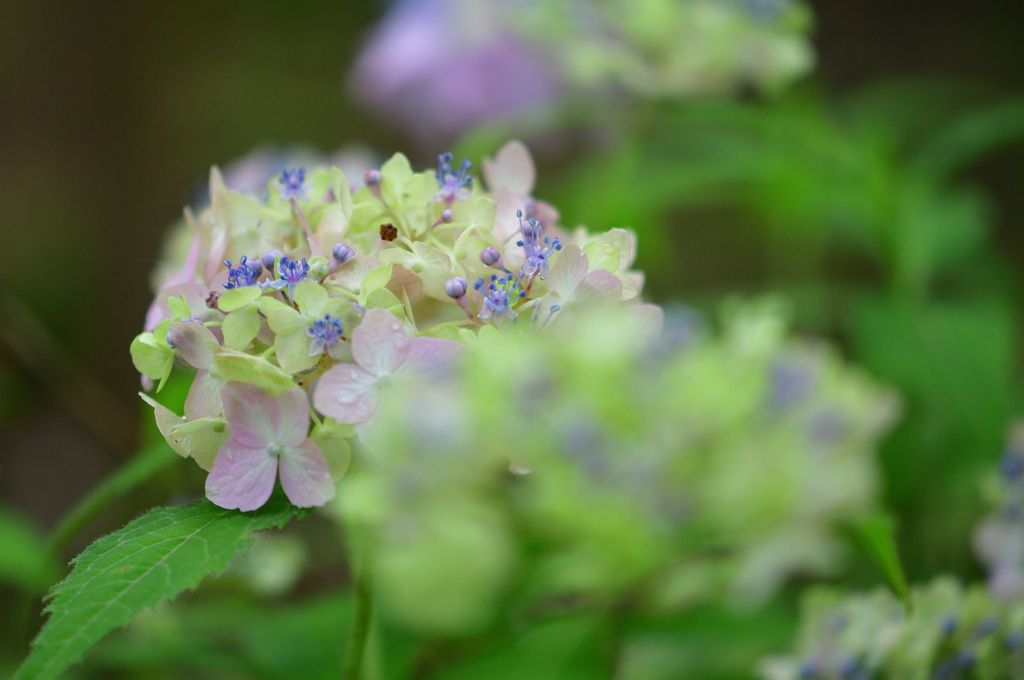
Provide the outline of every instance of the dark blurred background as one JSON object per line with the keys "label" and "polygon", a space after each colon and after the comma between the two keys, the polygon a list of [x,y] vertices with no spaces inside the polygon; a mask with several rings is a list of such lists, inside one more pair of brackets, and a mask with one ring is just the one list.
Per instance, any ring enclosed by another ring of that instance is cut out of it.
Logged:
{"label": "dark blurred background", "polygon": [[[4,0],[0,4],[0,71],[4,90],[0,106],[0,253],[0,500],[22,510],[43,527],[52,526],[63,511],[137,447],[141,417],[138,377],[127,354],[152,296],[149,281],[165,230],[194,198],[211,164],[224,164],[262,145],[301,142],[328,152],[349,143],[363,143],[383,154],[412,148],[414,164],[427,167],[434,152],[357,106],[341,85],[367,27],[385,11],[385,3],[245,1],[149,3]],[[813,1],[819,67],[809,86],[828,99],[887,78],[908,77],[952,80],[994,96],[1024,94],[1024,3],[1017,1],[970,3],[866,0],[841,2]],[[736,264],[728,242],[707,237],[699,220],[689,219],[674,238],[697,249],[709,273],[674,276],[671,268],[654,272],[647,295],[659,301],[686,300],[720,290],[758,293],[769,287],[766,273]],[[998,207],[994,242],[1015,269],[1024,263],[1024,174],[1020,144],[973,165],[967,172],[991,192]],[[541,169],[537,195],[547,198],[560,169],[556,160]]]}

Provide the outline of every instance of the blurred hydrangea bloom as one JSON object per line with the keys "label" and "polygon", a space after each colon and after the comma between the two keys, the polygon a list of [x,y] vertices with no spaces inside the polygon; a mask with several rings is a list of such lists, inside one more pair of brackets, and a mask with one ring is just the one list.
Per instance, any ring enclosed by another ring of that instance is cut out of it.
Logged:
{"label": "blurred hydrangea bloom", "polygon": [[995,511],[981,522],[974,536],[974,546],[977,556],[988,568],[988,581],[990,590],[995,597],[1024,603],[1024,424],[1014,425],[1009,444],[1000,465],[998,477],[990,486],[990,493],[997,507]]}
{"label": "blurred hydrangea bloom", "polygon": [[[605,289],[596,304],[636,304],[640,277],[630,269],[635,251],[632,233],[620,229],[597,236],[580,229],[568,235],[547,212],[547,223],[531,222],[531,238],[511,240],[497,218],[498,196],[472,180],[468,161],[453,172],[450,155],[444,154],[439,169],[414,172],[402,154],[366,174],[373,181],[356,191],[339,168],[290,168],[265,179],[266,191],[250,194],[230,189],[216,167],[210,176],[210,205],[196,215],[188,210],[175,242],[189,244],[181,259],[162,275],[142,333],[132,344],[132,359],[148,384],[164,382],[176,362],[197,369],[182,417],[153,402],[159,427],[177,452],[194,457],[209,473],[207,496],[222,506],[251,510],[266,502],[278,473],[286,493],[297,505],[322,505],[334,494],[333,482],[324,481],[344,471],[351,438],[363,439],[386,392],[406,379],[443,370],[485,326],[498,322],[486,292],[451,283],[480,280],[494,271],[480,258],[483,251],[498,253],[503,277],[524,293],[505,301],[504,331],[538,333],[532,314],[549,291],[547,281],[558,267],[557,248],[548,253],[553,268],[529,266],[537,256],[533,239],[606,253],[585,267],[587,273],[601,269],[620,284]],[[534,172],[532,161],[522,144],[513,143],[486,165],[495,177]],[[501,210],[515,211],[534,199],[501,189]],[[257,433],[258,418],[241,407],[254,403],[274,427]],[[574,305],[546,310],[552,328]],[[324,418],[311,417],[310,402]]]}
{"label": "blurred hydrangea bloom", "polygon": [[[744,305],[730,314],[723,334],[676,343],[674,332],[661,332],[661,310],[648,305],[616,306],[582,304],[540,333],[504,333],[487,326],[476,337],[458,371],[442,380],[408,381],[378,417],[371,441],[376,454],[365,470],[349,479],[338,506],[348,520],[365,524],[373,536],[378,586],[389,614],[416,628],[445,633],[462,632],[494,617],[501,601],[525,571],[529,595],[542,601],[608,602],[628,594],[631,604],[652,611],[667,611],[727,597],[750,605],[773,593],[788,575],[834,573],[845,549],[834,527],[871,511],[877,503],[876,441],[893,419],[893,396],[819,346],[792,341],[771,305]],[[779,399],[780,364],[804,372],[802,389]]]}
{"label": "blurred hydrangea bloom", "polygon": [[772,93],[811,70],[814,56],[807,36],[811,23],[808,8],[795,0],[457,0],[405,0],[394,7],[371,36],[352,73],[350,86],[356,97],[425,137],[440,135],[451,138],[476,124],[530,113],[534,116],[571,95],[589,96],[683,97],[734,93],[745,87]]}
{"label": "blurred hydrangea bloom", "polygon": [[792,657],[769,659],[762,664],[761,675],[766,680],[837,680],[842,679],[913,680],[948,680],[972,678],[1010,679],[1024,676],[1024,607],[991,597],[983,588],[964,588],[952,579],[943,578],[912,591],[913,611],[908,614],[900,603],[886,590],[850,595],[827,589],[812,589],[804,599],[801,628],[795,653]]}

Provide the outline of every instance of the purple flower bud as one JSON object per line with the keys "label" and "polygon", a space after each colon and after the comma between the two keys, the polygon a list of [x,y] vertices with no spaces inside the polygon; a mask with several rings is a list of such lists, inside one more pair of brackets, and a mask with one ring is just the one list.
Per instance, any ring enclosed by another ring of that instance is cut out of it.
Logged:
{"label": "purple flower bud", "polygon": [[448,296],[454,299],[462,298],[466,293],[468,288],[468,284],[465,278],[461,277],[454,277],[449,279],[445,283],[445,291]]}
{"label": "purple flower bud", "polygon": [[334,259],[343,264],[355,256],[355,252],[351,247],[344,243],[338,243],[333,246],[332,252]]}
{"label": "purple flower bud", "polygon": [[243,260],[250,269],[255,272],[257,277],[262,274],[263,268],[261,261],[257,258],[245,258],[243,255]]}
{"label": "purple flower bud", "polygon": [[273,250],[264,254],[261,259],[262,264],[268,271],[272,271],[275,264],[278,258],[282,257],[282,253],[277,250]]}
{"label": "purple flower bud", "polygon": [[371,186],[378,185],[381,181],[381,174],[379,170],[375,169],[369,169],[364,172],[363,179],[365,186]]}
{"label": "purple flower bud", "polygon": [[446,208],[441,215],[441,220],[446,223],[450,223],[453,219],[453,214],[451,209]]}
{"label": "purple flower bud", "polygon": [[481,251],[480,255],[480,259],[486,266],[494,268],[502,268],[502,261],[500,253],[494,246],[488,246]]}

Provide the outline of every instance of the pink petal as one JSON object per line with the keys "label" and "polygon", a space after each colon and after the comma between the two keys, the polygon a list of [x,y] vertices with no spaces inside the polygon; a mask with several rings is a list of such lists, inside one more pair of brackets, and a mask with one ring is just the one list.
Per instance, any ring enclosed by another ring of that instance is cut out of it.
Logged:
{"label": "pink petal", "polygon": [[308,399],[305,390],[297,388],[287,390],[280,395],[276,401],[278,409],[276,413],[277,419],[274,424],[276,434],[274,442],[286,447],[298,446],[308,438],[310,416]]}
{"label": "pink petal", "polygon": [[324,456],[316,444],[307,438],[300,445],[286,448],[279,460],[280,477],[283,490],[291,502],[298,507],[307,507],[322,506],[335,495],[335,486]]}
{"label": "pink petal", "polygon": [[221,348],[217,339],[211,331],[200,323],[188,322],[175,322],[170,325],[167,335],[168,343],[178,350],[178,355],[190,365],[199,369],[209,369],[213,363],[214,354]]}
{"label": "pink petal", "polygon": [[536,174],[534,163],[526,146],[518,140],[512,140],[505,144],[497,153],[494,159],[484,159],[483,168],[483,174],[488,188],[493,191],[497,189],[507,189],[521,196],[529,196],[535,184]]}
{"label": "pink petal", "polygon": [[606,298],[608,302],[618,301],[621,297],[623,287],[622,280],[610,271],[603,269],[598,269],[589,273],[576,291],[575,297],[581,301],[585,301],[594,298]]}
{"label": "pink petal", "polygon": [[268,454],[265,448],[250,447],[240,442],[233,435],[219,450],[206,481],[205,490],[209,500],[220,507],[245,511],[255,510],[265,504],[272,492],[276,476],[278,459]]}
{"label": "pink petal", "polygon": [[340,423],[349,424],[360,423],[370,418],[376,409],[379,393],[376,377],[356,365],[350,364],[340,364],[327,371],[321,378],[316,388],[313,403],[316,410]]}
{"label": "pink petal", "polygon": [[411,377],[445,370],[452,365],[465,349],[461,344],[453,341],[428,337],[417,337],[408,342],[406,357],[401,366],[395,373],[403,377]]}
{"label": "pink petal", "polygon": [[224,381],[213,377],[207,370],[199,370],[196,375],[185,402],[184,407],[185,417],[190,420],[206,417],[216,416],[222,413],[222,405],[220,391],[224,385]]}
{"label": "pink petal", "polygon": [[245,445],[256,448],[263,448],[277,440],[277,429],[275,425],[279,419],[279,409],[277,401],[269,394],[254,385],[240,382],[228,382],[221,391],[221,395],[224,411],[232,437]]}
{"label": "pink petal", "polygon": [[353,330],[351,345],[353,357],[356,363],[372,375],[390,374],[402,361],[408,339],[400,321],[390,313],[382,309],[372,309],[367,311],[359,325]]}

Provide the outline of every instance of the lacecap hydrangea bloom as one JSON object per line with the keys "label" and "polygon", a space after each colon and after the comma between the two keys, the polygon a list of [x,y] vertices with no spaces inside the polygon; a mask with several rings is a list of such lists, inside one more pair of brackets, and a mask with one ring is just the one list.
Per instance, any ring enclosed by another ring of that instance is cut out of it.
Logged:
{"label": "lacecap hydrangea bloom", "polygon": [[197,371],[182,414],[173,413],[146,395],[156,412],[157,424],[171,446],[209,471],[206,496],[221,507],[252,510],[264,504],[278,478],[289,500],[302,507],[321,506],[334,496],[336,479],[346,470],[353,437],[366,443],[389,392],[408,379],[445,372],[484,327],[511,333],[545,333],[582,306],[623,304],[657,316],[657,308],[637,304],[643,277],[631,269],[636,247],[632,233],[621,228],[598,234],[562,228],[556,209],[533,196],[534,165],[524,145],[512,141],[485,163],[482,183],[470,164],[442,153],[435,168],[416,173],[402,154],[364,173],[359,190],[337,167],[291,167],[269,181],[255,196],[227,188],[218,169],[210,171],[210,205],[196,215],[189,209],[172,237],[173,267],[162,272],[143,332],[131,345],[132,358],[147,387],[155,383],[158,391],[176,363]]}

